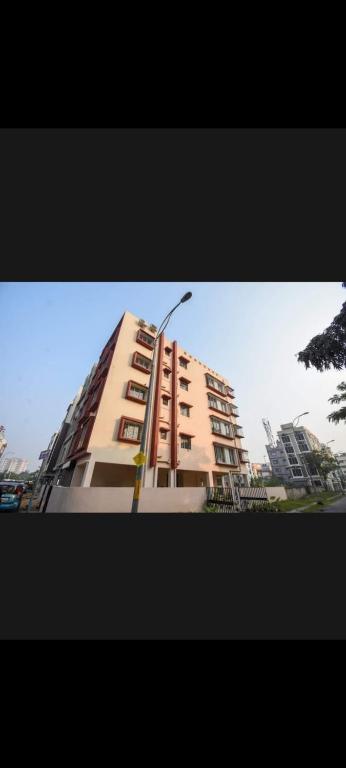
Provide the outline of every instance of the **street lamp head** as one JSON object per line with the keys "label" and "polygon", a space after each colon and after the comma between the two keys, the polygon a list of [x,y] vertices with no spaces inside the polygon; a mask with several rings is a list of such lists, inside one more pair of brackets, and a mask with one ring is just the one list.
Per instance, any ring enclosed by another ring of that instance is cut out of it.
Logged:
{"label": "street lamp head", "polygon": [[192,292],[188,292],[182,297],[181,302],[182,303],[183,303],[189,300],[192,296]]}

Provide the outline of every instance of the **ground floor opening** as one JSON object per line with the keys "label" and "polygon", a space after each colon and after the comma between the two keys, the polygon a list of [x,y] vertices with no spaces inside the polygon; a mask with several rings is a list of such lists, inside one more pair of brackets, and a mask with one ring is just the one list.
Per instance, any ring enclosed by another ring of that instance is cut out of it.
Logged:
{"label": "ground floor opening", "polygon": [[168,468],[164,468],[160,467],[159,469],[158,467],[157,482],[157,487],[168,487],[170,486],[169,477],[170,470]]}
{"label": "ground floor opening", "polygon": [[209,483],[209,474],[206,472],[195,471],[189,470],[177,470],[177,487],[207,487]]}
{"label": "ground floor opening", "polygon": [[135,465],[124,465],[113,463],[95,462],[94,468],[90,484],[91,487],[134,487],[135,481],[136,468]]}

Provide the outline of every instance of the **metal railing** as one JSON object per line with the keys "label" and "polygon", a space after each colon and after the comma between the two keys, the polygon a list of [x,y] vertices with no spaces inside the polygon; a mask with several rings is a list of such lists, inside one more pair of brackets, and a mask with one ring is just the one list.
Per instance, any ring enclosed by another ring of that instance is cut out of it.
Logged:
{"label": "metal railing", "polygon": [[215,512],[220,512],[227,513],[231,512],[260,511],[269,511],[271,507],[268,500],[265,488],[258,488],[236,487],[234,488],[206,487],[207,497],[207,505],[213,508]]}

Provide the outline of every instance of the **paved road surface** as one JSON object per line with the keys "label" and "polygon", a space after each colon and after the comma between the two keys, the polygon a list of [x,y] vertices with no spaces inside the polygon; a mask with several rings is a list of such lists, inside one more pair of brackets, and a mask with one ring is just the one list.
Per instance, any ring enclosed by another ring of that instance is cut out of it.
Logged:
{"label": "paved road surface", "polygon": [[327,506],[322,507],[321,506],[319,510],[318,507],[314,508],[314,512],[317,511],[325,512],[342,513],[346,513],[346,495],[345,495],[333,503],[331,503]]}

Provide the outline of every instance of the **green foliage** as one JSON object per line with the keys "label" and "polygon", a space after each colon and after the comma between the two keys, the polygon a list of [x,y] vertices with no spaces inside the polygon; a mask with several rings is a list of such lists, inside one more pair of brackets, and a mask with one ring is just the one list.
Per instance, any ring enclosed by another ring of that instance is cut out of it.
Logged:
{"label": "green foliage", "polygon": [[250,484],[251,487],[275,487],[283,485],[283,483],[282,479],[276,476],[271,476],[273,477],[265,479],[261,478],[255,478],[251,479]]}
{"label": "green foliage", "polygon": [[[346,406],[342,406],[341,408],[335,411],[328,415],[327,419],[333,423],[337,424],[341,421],[346,422]],[[332,397],[328,399],[333,404],[339,404],[346,401],[346,382],[342,382],[336,387],[342,394],[336,394]]]}
{"label": "green foliage", "polygon": [[203,507],[203,512],[209,513],[213,512],[213,514],[216,510],[216,505],[208,505],[206,502]]}
{"label": "green foliage", "polygon": [[321,477],[325,480],[330,472],[332,472],[338,469],[339,465],[336,459],[325,449],[321,449],[320,451],[315,450],[305,454],[305,458],[310,471],[317,471]]}
{"label": "green foliage", "polygon": [[[340,370],[346,366],[346,301],[342,306],[340,313],[334,319],[328,328],[324,332],[313,337],[305,349],[297,354],[298,362],[303,362],[306,368],[313,366],[319,371],[327,370],[331,367]],[[346,282],[343,282],[341,286],[346,287]]]}

